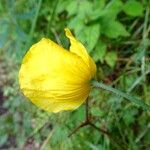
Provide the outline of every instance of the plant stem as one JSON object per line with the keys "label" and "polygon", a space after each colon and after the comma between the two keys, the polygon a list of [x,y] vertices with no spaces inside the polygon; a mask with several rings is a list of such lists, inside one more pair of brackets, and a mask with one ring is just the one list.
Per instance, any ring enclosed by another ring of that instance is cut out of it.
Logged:
{"label": "plant stem", "polygon": [[50,18],[48,22],[47,29],[47,36],[49,36],[50,30],[51,26],[52,28],[53,17],[54,19],[56,9],[59,2],[59,0],[55,0],[57,1],[54,1],[53,9],[51,13],[50,11],[51,15]]}
{"label": "plant stem", "polygon": [[32,40],[33,36],[36,26],[37,21],[39,14],[40,9],[42,4],[42,0],[39,0],[37,6],[34,18],[33,18],[30,31],[29,33],[29,37],[26,45],[26,49],[29,47],[30,43]]}
{"label": "plant stem", "polygon": [[130,95],[126,93],[116,89],[110,86],[108,86],[104,84],[94,80],[94,81],[91,82],[92,86],[96,88],[100,88],[106,90],[115,94],[128,100],[136,104],[137,105],[141,106],[143,109],[150,111],[150,106],[144,102],[144,101]]}
{"label": "plant stem", "polygon": [[89,123],[90,127],[91,126],[95,129],[101,133],[103,133],[103,134],[108,136],[110,139],[110,141],[111,139],[113,143],[120,149],[125,150],[124,145],[122,145],[122,144],[118,142],[119,141],[113,138],[113,137],[109,132],[97,127],[97,126],[92,123]]}

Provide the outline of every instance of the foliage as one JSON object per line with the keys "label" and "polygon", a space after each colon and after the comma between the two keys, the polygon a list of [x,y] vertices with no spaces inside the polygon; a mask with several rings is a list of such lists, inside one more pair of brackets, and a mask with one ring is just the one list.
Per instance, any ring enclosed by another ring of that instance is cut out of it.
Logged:
{"label": "foliage", "polygon": [[92,116],[93,122],[97,127],[109,131],[111,137],[100,132],[89,126],[81,128],[69,138],[66,136],[83,121],[85,117],[85,106],[83,105],[77,110],[70,112],[65,112],[57,114],[50,114],[38,109],[27,100],[19,90],[17,77],[18,71],[22,58],[30,46],[39,40],[43,37],[48,37],[67,48],[69,43],[65,38],[63,28],[68,27],[73,31],[75,35],[86,47],[97,64],[97,80],[102,81],[117,88],[132,94],[143,99],[145,102],[150,104],[150,79],[149,75],[150,69],[149,55],[150,40],[148,35],[150,30],[150,4],[148,0],[129,0],[125,1],[121,0],[73,0],[34,0],[30,1],[22,0],[1,0],[0,3],[0,149],[10,149],[14,148],[21,149],[40,149],[47,150],[51,149],[55,150],[85,149],[94,150],[105,149],[103,150],[123,149],[114,141],[118,141],[126,149],[133,149],[138,150],[143,149],[148,150],[150,146],[150,129],[149,117],[150,113],[132,105],[131,103],[125,101],[121,98],[102,90],[98,90],[94,89],[89,98],[89,110]]}

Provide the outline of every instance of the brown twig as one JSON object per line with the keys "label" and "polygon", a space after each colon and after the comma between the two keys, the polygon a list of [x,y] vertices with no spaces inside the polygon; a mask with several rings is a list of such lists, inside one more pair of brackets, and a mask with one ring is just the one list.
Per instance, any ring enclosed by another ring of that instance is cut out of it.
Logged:
{"label": "brown twig", "polygon": [[108,136],[110,136],[110,133],[107,131],[103,129],[99,128],[95,125],[93,123],[89,123],[90,127],[91,126],[102,133]]}
{"label": "brown twig", "polygon": [[[121,58],[121,57],[116,60],[118,61],[127,62],[131,61],[132,62],[135,60],[131,58]],[[150,58],[148,57],[145,58],[146,61],[150,61]]]}
{"label": "brown twig", "polygon": [[121,150],[125,150],[124,146],[122,144],[121,146],[121,142],[120,144],[116,139],[114,139],[112,135],[111,137],[111,134],[107,131],[97,127],[97,126],[91,123],[88,124],[93,127],[95,129],[101,133],[103,133],[103,134],[108,136],[111,141],[112,139],[112,141],[117,147],[123,149]]}
{"label": "brown twig", "polygon": [[89,120],[89,101],[87,97],[86,104],[85,108],[86,106],[86,120]]}
{"label": "brown twig", "polygon": [[68,136],[69,137],[70,137],[74,134],[81,128],[86,126],[89,125],[104,135],[107,135],[114,144],[119,148],[123,150],[125,150],[124,146],[119,143],[121,142],[119,142],[113,138],[111,134],[107,131],[101,128],[99,128],[95,125],[92,123],[92,118],[89,113],[89,103],[88,98],[85,105],[85,121],[83,122],[78,126],[74,129],[73,130]]}
{"label": "brown twig", "polygon": [[70,137],[75,133],[81,128],[85,126],[89,125],[89,122],[86,121],[82,123],[71,132],[68,136],[69,137]]}
{"label": "brown twig", "polygon": [[88,97],[86,101],[85,107],[86,113],[85,111],[86,118],[84,122],[82,123],[71,132],[68,136],[69,137],[70,137],[75,133],[81,128],[85,126],[89,125],[90,121],[89,112],[89,110]]}

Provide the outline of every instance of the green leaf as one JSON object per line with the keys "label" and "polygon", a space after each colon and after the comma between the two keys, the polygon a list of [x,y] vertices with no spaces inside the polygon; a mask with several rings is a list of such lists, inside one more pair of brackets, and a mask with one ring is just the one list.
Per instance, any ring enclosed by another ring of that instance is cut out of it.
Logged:
{"label": "green leaf", "polygon": [[99,42],[98,41],[95,49],[92,54],[93,58],[95,61],[95,62],[100,61],[102,63],[103,63],[105,54],[106,54],[106,50],[107,50],[106,44],[100,41]]}
{"label": "green leaf", "polygon": [[127,109],[126,108],[123,112],[123,116],[122,114],[123,119],[127,126],[128,125],[129,125],[134,122],[136,118],[136,117],[134,116],[138,114],[138,110],[135,108],[131,108],[131,107]]}
{"label": "green leaf", "polygon": [[78,14],[84,18],[85,19],[88,15],[89,17],[92,11],[92,3],[86,0],[87,1],[83,0],[82,1],[81,0],[79,4],[78,7],[79,5],[78,10]]}
{"label": "green leaf", "polygon": [[107,22],[103,23],[102,30],[102,31],[107,37],[112,38],[118,38],[120,36],[129,36],[129,34],[123,25],[123,24],[120,23],[120,22],[112,20],[110,21],[108,20]]}
{"label": "green leaf", "polygon": [[108,65],[113,68],[115,66],[117,59],[117,53],[112,51],[113,52],[108,52],[105,57],[105,60]]}
{"label": "green leaf", "polygon": [[79,32],[80,34],[84,27],[84,21],[78,16],[76,17],[75,17],[68,23],[68,27],[71,29],[74,29],[75,34],[77,35]]}
{"label": "green leaf", "polygon": [[[91,14],[90,12],[90,16],[88,16],[89,22],[87,23],[91,24],[95,22],[99,22],[100,24],[104,24],[104,27],[108,22],[110,20],[115,20],[117,16],[119,13],[120,12],[122,11],[123,4],[121,0],[114,0],[110,1],[104,8],[105,2],[102,3],[102,0],[99,2],[98,0],[97,6],[98,8],[95,7],[91,10],[93,10]],[[101,1],[101,5],[99,5],[100,3]]]}
{"label": "green leaf", "polygon": [[66,9],[68,13],[69,16],[76,14],[78,11],[78,1],[69,1],[71,2],[67,5]]}
{"label": "green leaf", "polygon": [[76,34],[76,35],[81,42],[83,42],[83,43],[89,52],[91,52],[95,46],[97,42],[100,35],[100,28],[99,24],[93,24],[95,25],[87,26],[86,26],[82,29],[85,29],[81,31],[81,30],[77,33]]}
{"label": "green leaf", "polygon": [[107,18],[108,17],[112,19],[115,19],[118,14],[122,9],[123,4],[121,0],[113,0],[109,2],[106,6],[104,11],[106,12],[105,16],[105,18],[107,14]]}
{"label": "green leaf", "polygon": [[102,10],[104,8],[105,4],[105,0],[102,0],[98,1],[93,1],[92,5],[93,3],[93,9],[95,10],[99,9],[97,10]]}
{"label": "green leaf", "polygon": [[99,24],[97,24],[87,27],[86,32],[86,37],[87,47],[89,51],[92,51],[96,44],[100,35],[100,28]]}
{"label": "green leaf", "polygon": [[65,0],[59,0],[55,11],[56,11],[57,15],[58,14],[64,11],[64,7],[65,9],[68,4],[68,0],[63,1]]}
{"label": "green leaf", "polygon": [[134,17],[137,16],[142,16],[143,12],[143,10],[144,10],[142,5],[139,1],[133,0],[128,0],[125,5],[124,4],[123,10],[126,14]]}
{"label": "green leaf", "polygon": [[105,0],[100,0],[102,1],[93,1],[92,8],[92,12],[91,10],[89,17],[88,15],[89,20],[87,21],[94,21],[98,19],[102,14],[105,4]]}

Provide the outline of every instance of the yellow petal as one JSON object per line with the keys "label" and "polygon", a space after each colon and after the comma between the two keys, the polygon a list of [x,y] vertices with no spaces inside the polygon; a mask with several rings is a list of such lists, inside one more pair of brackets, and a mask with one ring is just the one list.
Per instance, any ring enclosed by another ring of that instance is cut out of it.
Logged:
{"label": "yellow petal", "polygon": [[73,110],[80,106],[87,98],[90,91],[89,85],[86,85],[79,88],[78,86],[78,90],[63,91],[57,92],[59,91],[46,91],[28,90],[24,90],[24,94],[27,95],[27,96],[34,104],[43,109],[50,112],[56,112],[54,113],[64,110]]}
{"label": "yellow petal", "polygon": [[96,66],[94,62],[88,54],[86,48],[81,44],[83,43],[81,43],[72,35],[71,31],[67,28],[65,28],[65,31],[66,35],[69,39],[71,44],[70,49],[70,51],[76,54],[82,58],[88,66],[90,70],[91,74],[91,77],[93,77],[96,71]]}
{"label": "yellow petal", "polygon": [[52,41],[48,39],[43,39],[36,44],[32,46],[25,56],[22,63],[21,68],[19,72],[19,79],[20,87],[25,95],[30,99],[33,103],[41,108],[50,112],[58,112],[64,110],[71,110],[76,108],[82,104],[87,98],[90,91],[90,87],[89,82],[91,78],[91,73],[87,65],[80,56],[79,56],[64,49]]}

